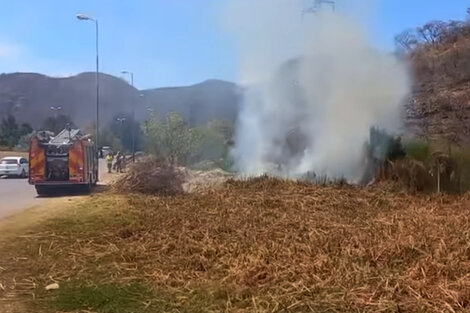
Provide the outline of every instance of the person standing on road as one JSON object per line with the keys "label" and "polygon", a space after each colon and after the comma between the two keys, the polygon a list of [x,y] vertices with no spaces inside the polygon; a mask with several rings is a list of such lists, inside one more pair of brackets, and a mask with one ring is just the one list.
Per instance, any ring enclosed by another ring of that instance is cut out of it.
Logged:
{"label": "person standing on road", "polygon": [[116,172],[121,172],[121,163],[122,159],[121,157],[121,153],[120,151],[116,154],[115,167]]}
{"label": "person standing on road", "polygon": [[125,171],[126,165],[126,158],[125,154],[121,154],[120,169],[120,171],[121,173]]}
{"label": "person standing on road", "polygon": [[112,168],[114,157],[112,153],[109,153],[106,157],[106,161],[108,169],[108,173],[111,173],[112,172]]}

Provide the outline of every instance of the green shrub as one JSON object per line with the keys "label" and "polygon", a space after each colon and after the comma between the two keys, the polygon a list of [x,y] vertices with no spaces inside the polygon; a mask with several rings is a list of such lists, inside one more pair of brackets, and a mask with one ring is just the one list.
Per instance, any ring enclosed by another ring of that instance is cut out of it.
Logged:
{"label": "green shrub", "polygon": [[163,158],[170,162],[171,164],[186,165],[192,153],[197,150],[200,145],[201,139],[201,135],[198,130],[189,127],[188,123],[184,120],[182,116],[175,112],[171,112],[164,119],[154,116],[146,122],[145,130],[147,142],[147,149],[149,153],[158,157]]}
{"label": "green shrub", "polygon": [[62,311],[86,311],[91,310],[102,313],[121,313],[144,312],[146,306],[145,302],[151,297],[151,290],[146,286],[135,283],[127,285],[112,284],[100,285],[83,285],[71,283],[65,283],[64,287],[59,289],[57,297],[52,301],[51,306],[56,309]]}
{"label": "green shrub", "polygon": [[18,142],[15,147],[15,150],[26,151],[29,149],[30,142],[31,138],[36,134],[33,132],[30,133],[22,136],[21,136]]}
{"label": "green shrub", "polygon": [[[413,177],[416,175],[403,175],[403,173],[407,174],[412,172],[416,172],[417,164],[420,163],[421,178],[405,185],[418,191],[437,191],[438,163],[440,168],[440,191],[450,193],[464,193],[470,190],[470,148],[452,147],[448,145],[446,149],[444,144],[434,143],[432,146],[427,142],[415,139],[405,143],[405,148],[407,156],[407,162],[402,162],[398,167],[402,173],[398,176],[395,172],[395,177],[400,176],[400,180],[406,180],[402,177]],[[434,187],[431,186],[431,178],[434,182]],[[425,177],[427,179],[420,179]]]}
{"label": "green shrub", "polygon": [[428,142],[416,139],[414,139],[404,143],[406,155],[411,159],[413,159],[417,161],[424,162],[426,163],[430,161],[431,157],[431,148]]}

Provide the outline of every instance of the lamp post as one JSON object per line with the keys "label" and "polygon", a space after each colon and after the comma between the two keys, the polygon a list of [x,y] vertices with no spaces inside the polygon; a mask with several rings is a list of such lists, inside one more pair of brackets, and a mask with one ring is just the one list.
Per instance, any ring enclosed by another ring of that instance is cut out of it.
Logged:
{"label": "lamp post", "polygon": [[[135,115],[135,101],[133,101],[132,106],[132,118],[133,122],[131,125],[132,128],[131,129],[132,135],[131,133],[132,139],[132,161],[135,162],[135,122],[136,124]],[[127,71],[123,71],[120,73],[130,75],[131,80],[130,81],[132,87],[134,87],[134,73],[132,72]]]}
{"label": "lamp post", "polygon": [[90,17],[85,14],[77,14],[76,18],[82,21],[91,21],[95,23],[95,29],[96,51],[96,131],[95,146],[96,150],[98,149],[99,135],[99,112],[100,114],[99,105],[99,27],[98,20]]}
{"label": "lamp post", "polygon": [[134,74],[133,72],[125,71],[121,71],[121,73],[126,75],[130,75],[131,81],[130,79],[131,86],[134,86]]}
{"label": "lamp post", "polygon": [[51,106],[50,109],[55,112],[55,116],[56,120],[58,116],[58,112],[63,109],[62,108],[61,106]]}
{"label": "lamp post", "polygon": [[57,131],[57,135],[60,131],[62,131],[57,129],[58,117],[58,112],[63,109],[62,108],[61,106],[52,106],[51,105],[50,110],[54,111],[53,130],[55,134]]}
{"label": "lamp post", "polygon": [[123,117],[121,118],[116,118],[116,121],[119,123],[120,127],[120,131],[121,143],[123,146],[124,148],[123,140],[124,142],[124,138],[123,125],[126,120],[127,119]]}
{"label": "lamp post", "polygon": [[[153,117],[154,111],[155,110],[149,107],[146,108],[147,112],[149,112],[150,116]],[[148,134],[146,134],[148,137],[149,133],[149,120],[147,117],[146,122],[146,133]]]}

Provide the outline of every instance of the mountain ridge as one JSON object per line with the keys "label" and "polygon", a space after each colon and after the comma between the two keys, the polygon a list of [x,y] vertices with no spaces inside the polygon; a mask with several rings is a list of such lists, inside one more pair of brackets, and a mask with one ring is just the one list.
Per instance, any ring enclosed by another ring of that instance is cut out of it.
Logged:
{"label": "mountain ridge", "polygon": [[[152,88],[140,90],[136,89],[123,79],[112,75],[100,72],[100,122],[102,126],[111,123],[117,115],[131,114],[133,105],[135,105],[136,119],[141,120],[146,118],[151,110],[160,114],[166,114],[171,111],[175,111],[181,114],[192,123],[197,124],[206,122],[212,119],[224,119],[235,120],[238,109],[239,99],[239,88],[235,83],[214,79],[210,79],[193,85]],[[66,77],[52,77],[39,73],[17,72],[16,73],[0,74],[0,118],[12,113],[20,123],[29,123],[35,128],[40,128],[43,121],[54,114],[50,106],[62,106],[61,114],[68,115],[80,127],[85,127],[94,121],[96,112],[96,77],[94,72],[85,72]]]}

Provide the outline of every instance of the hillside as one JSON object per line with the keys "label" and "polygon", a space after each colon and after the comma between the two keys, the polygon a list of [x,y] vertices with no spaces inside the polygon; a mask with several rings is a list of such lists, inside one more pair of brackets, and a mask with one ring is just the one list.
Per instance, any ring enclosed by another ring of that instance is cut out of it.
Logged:
{"label": "hillside", "polygon": [[216,80],[208,80],[195,85],[184,87],[161,88],[145,90],[141,92],[143,96],[142,107],[145,110],[139,112],[139,117],[144,118],[143,114],[148,114],[147,109],[149,108],[160,114],[165,114],[171,111],[175,111],[179,112],[185,116],[191,124],[200,124],[208,121],[214,118],[218,118],[230,120],[235,120],[238,112],[238,106],[241,96],[238,86],[232,83]]}
{"label": "hillside", "polygon": [[[136,103],[136,115],[140,120],[150,113],[147,108],[151,108],[160,113],[176,111],[182,114],[189,120],[198,123],[217,118],[235,119],[238,103],[237,86],[228,82],[213,80],[186,87],[160,88],[140,91],[134,88],[121,79],[107,74],[100,74],[100,92],[101,124],[107,124],[118,114],[131,113],[131,104]],[[85,126],[94,120],[95,114],[95,73],[83,73],[75,76],[64,78],[53,78],[33,73],[0,74],[0,118],[11,112],[21,122],[28,122],[35,128],[40,127],[43,121],[52,114],[50,106],[62,106],[62,114],[68,115],[81,127]]]}
{"label": "hillside", "polygon": [[445,22],[433,21],[404,36],[402,33],[399,38],[403,44],[403,38],[406,38],[405,44],[408,48],[407,54],[412,66],[415,79],[414,91],[412,101],[407,108],[408,118],[408,126],[413,133],[430,138],[432,140],[441,140],[466,145],[470,144],[470,24],[466,22]]}

